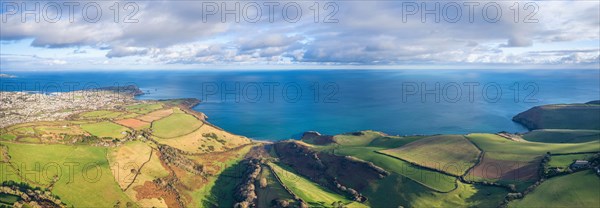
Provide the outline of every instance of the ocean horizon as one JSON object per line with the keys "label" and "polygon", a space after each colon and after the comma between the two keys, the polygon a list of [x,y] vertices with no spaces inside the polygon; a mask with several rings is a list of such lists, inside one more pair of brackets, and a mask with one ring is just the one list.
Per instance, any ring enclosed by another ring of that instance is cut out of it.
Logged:
{"label": "ocean horizon", "polygon": [[300,137],[305,131],[315,131],[330,135],[363,130],[374,130],[393,135],[437,134],[495,133],[502,131],[524,133],[527,129],[511,120],[513,116],[534,106],[558,103],[582,103],[600,99],[599,80],[600,72],[587,70],[533,70],[511,71],[481,70],[288,70],[214,71],[210,70],[186,71],[122,71],[118,73],[97,71],[3,72],[17,77],[11,78],[2,78],[2,91],[27,91],[62,92],[99,87],[134,84],[145,92],[136,99],[145,100],[196,98],[202,102],[193,109],[208,115],[208,121],[230,132],[260,140],[281,140]]}

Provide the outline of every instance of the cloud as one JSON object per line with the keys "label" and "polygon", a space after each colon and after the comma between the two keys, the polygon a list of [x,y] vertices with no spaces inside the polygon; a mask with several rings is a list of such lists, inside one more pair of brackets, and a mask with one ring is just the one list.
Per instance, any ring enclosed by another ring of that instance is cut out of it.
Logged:
{"label": "cloud", "polygon": [[132,56],[147,55],[149,50],[145,48],[127,47],[118,46],[111,49],[110,50],[106,55],[106,57],[111,58],[121,57]]}
{"label": "cloud", "polygon": [[[301,20],[294,23],[287,21],[281,7],[291,2],[281,1],[269,20],[267,10],[263,6],[263,17],[259,22],[231,21],[234,16],[226,16],[230,21],[223,22],[219,13],[206,20],[203,2],[169,1],[135,1],[138,9],[134,17],[137,23],[126,23],[124,13],[116,21],[109,8],[115,2],[105,1],[98,2],[105,13],[97,23],[91,23],[84,21],[80,10],[76,10],[75,21],[70,22],[66,17],[54,24],[46,21],[21,23],[20,15],[9,15],[0,32],[1,44],[9,44],[16,40],[32,40],[30,47],[55,49],[68,48],[75,54],[82,52],[79,48],[86,48],[86,57],[104,53],[93,60],[100,62],[104,59],[133,57],[149,64],[312,64],[383,65],[481,63],[538,63],[553,64],[558,63],[573,64],[597,61],[597,53],[568,51],[579,49],[568,45],[561,48],[565,53],[551,53],[543,47],[556,42],[579,42],[599,39],[600,18],[598,12],[600,3],[591,1],[579,2],[534,2],[538,9],[531,19],[537,19],[537,23],[523,23],[532,10],[522,10],[517,19],[509,8],[515,2],[497,2],[502,9],[502,16],[495,22],[485,20],[482,7],[491,2],[481,1],[472,15],[462,1],[445,2],[415,1],[419,7],[435,8],[435,3],[439,3],[441,8],[450,3],[462,6],[462,10],[439,17],[440,21],[436,23],[434,15],[425,15],[427,21],[423,22],[421,14],[409,15],[403,20],[405,9],[401,1],[351,1],[335,2],[334,7],[325,7],[321,1],[318,17],[314,11],[313,2],[298,2],[303,11]],[[449,16],[461,16],[459,21],[448,21]],[[79,62],[70,60],[62,63],[67,65]],[[324,23],[335,18],[338,23]],[[2,53],[18,53],[2,49]],[[227,1],[228,7],[237,2]],[[331,8],[337,8],[337,12],[333,14]],[[249,2],[241,1],[242,7]],[[517,55],[514,50],[522,50]],[[139,64],[134,59],[131,64]],[[522,1],[519,7],[525,8]],[[473,15],[473,22],[468,18]]]}

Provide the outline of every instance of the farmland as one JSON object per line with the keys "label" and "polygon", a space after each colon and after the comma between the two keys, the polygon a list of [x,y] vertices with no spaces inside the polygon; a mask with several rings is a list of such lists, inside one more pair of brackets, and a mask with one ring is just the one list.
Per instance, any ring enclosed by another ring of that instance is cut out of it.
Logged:
{"label": "farmland", "polygon": [[515,201],[509,205],[511,207],[600,207],[600,200],[598,187],[600,187],[600,178],[591,171],[583,171],[574,174],[552,178],[540,185],[534,192],[529,194],[523,199]]}
{"label": "farmland", "polygon": [[284,185],[291,189],[292,192],[313,206],[326,206],[330,205],[335,202],[342,201],[345,205],[351,202],[344,197],[332,192],[305,178],[294,173],[289,167],[283,166],[279,164],[270,164],[270,166],[282,181]]}
{"label": "farmland", "polygon": [[529,141],[535,142],[558,143],[580,143],[585,142],[596,141],[600,140],[600,130],[584,130],[562,129],[542,129],[536,130],[526,133],[523,138]]}
{"label": "farmland", "polygon": [[152,127],[154,135],[158,137],[167,139],[185,135],[193,132],[199,128],[204,124],[193,116],[185,113],[178,109],[175,109],[173,114],[159,120],[157,120],[152,123]]}
{"label": "farmland", "polygon": [[[205,115],[188,109],[198,101],[182,99],[171,101],[148,101],[129,103],[111,108],[78,113],[64,120],[23,123],[0,129],[1,178],[3,182],[13,184],[20,182],[23,190],[43,190],[45,195],[60,197],[60,206],[87,207],[91,206],[112,207],[241,207],[302,206],[325,207],[496,207],[503,204],[512,207],[529,207],[539,204],[546,206],[597,206],[599,201],[593,199],[599,179],[591,169],[600,147],[597,130],[567,129],[540,129],[511,137],[504,134],[491,134],[394,136],[372,130],[332,135],[322,135],[317,132],[306,132],[301,141],[260,142],[228,132],[207,122]],[[25,199],[6,190],[10,186],[4,186],[0,195],[0,205],[18,204]],[[569,167],[573,160],[590,160],[592,165],[573,170]],[[568,193],[564,189],[577,190]]]}
{"label": "farmland", "polygon": [[90,134],[101,138],[105,137],[116,138],[122,138],[125,136],[124,131],[125,133],[128,129],[124,127],[114,123],[107,121],[103,121],[103,122],[87,124],[81,125],[81,128],[86,131],[90,133]]}
{"label": "farmland", "polygon": [[466,136],[485,152],[480,163],[472,169],[469,175],[473,180],[480,181],[495,181],[507,184],[517,184],[517,188],[522,189],[529,185],[537,179],[539,165],[543,156],[549,152],[553,154],[560,153],[583,152],[589,152],[600,151],[600,141],[593,141],[581,143],[560,143],[522,142],[514,141],[492,134],[470,134]]}
{"label": "farmland", "polygon": [[552,156],[550,161],[548,164],[549,167],[557,167],[565,169],[570,165],[576,160],[586,160],[590,158],[590,157],[595,154],[573,154],[569,155],[554,155]]}
{"label": "farmland", "polygon": [[[113,177],[107,160],[105,156],[106,152],[106,148],[83,146],[51,145],[23,144],[9,143],[0,143],[8,148],[8,153],[11,156],[9,164],[3,163],[3,167],[13,167],[9,170],[11,174],[3,175],[3,180],[9,178],[16,181],[23,181],[39,187],[48,187],[54,183],[52,192],[60,196],[63,201],[68,204],[75,204],[81,206],[112,206],[117,200],[123,203],[130,202],[126,195],[121,191]],[[59,176],[55,182],[51,179],[55,176]],[[26,174],[19,170],[27,170]]]}
{"label": "farmland", "polygon": [[405,145],[398,148],[379,151],[379,152],[399,158],[423,166],[449,173],[450,174],[458,176],[464,174],[468,169],[474,165],[480,152],[478,149],[462,136],[458,135],[447,135],[445,136],[435,136],[422,139]]}

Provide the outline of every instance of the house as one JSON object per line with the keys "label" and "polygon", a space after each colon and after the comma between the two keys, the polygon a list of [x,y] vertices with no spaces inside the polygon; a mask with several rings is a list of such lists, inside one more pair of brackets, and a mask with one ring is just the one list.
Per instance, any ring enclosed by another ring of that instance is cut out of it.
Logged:
{"label": "house", "polygon": [[589,165],[589,161],[585,160],[576,160],[570,165],[571,169],[575,169],[584,168],[588,166]]}

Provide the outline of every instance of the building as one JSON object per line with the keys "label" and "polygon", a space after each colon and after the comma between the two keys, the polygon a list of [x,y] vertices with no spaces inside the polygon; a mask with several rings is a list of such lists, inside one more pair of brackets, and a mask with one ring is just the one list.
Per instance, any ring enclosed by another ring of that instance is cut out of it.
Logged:
{"label": "building", "polygon": [[585,160],[576,160],[570,165],[571,169],[578,169],[587,167],[589,165],[589,161]]}

